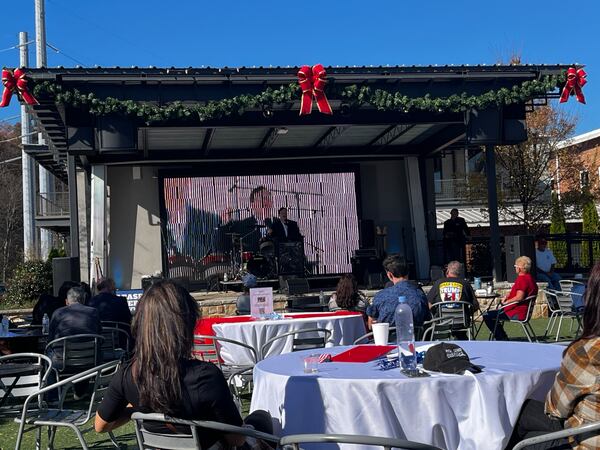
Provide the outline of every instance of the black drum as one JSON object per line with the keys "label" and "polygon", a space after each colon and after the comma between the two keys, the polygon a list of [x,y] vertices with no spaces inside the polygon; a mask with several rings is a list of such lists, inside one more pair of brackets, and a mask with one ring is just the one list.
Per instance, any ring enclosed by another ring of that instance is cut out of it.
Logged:
{"label": "black drum", "polygon": [[271,240],[266,240],[262,242],[261,241],[260,247],[260,251],[259,249],[261,255],[267,257],[274,257],[275,255],[275,246],[273,241]]}
{"label": "black drum", "polygon": [[261,255],[254,255],[247,263],[247,271],[252,274],[259,278],[265,278],[269,276],[272,272],[272,266],[271,261],[267,258]]}

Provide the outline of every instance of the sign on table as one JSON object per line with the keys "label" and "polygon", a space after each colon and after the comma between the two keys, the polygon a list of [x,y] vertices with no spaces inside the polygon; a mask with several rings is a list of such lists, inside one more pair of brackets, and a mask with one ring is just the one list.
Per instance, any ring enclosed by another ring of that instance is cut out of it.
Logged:
{"label": "sign on table", "polygon": [[269,314],[273,313],[273,290],[270,286],[266,288],[254,288],[250,289],[250,308],[251,316],[255,318],[259,318]]}
{"label": "sign on table", "polygon": [[132,289],[130,290],[117,290],[116,295],[125,297],[127,300],[128,306],[131,312],[134,313],[136,309],[138,301],[142,296],[144,292],[143,289]]}

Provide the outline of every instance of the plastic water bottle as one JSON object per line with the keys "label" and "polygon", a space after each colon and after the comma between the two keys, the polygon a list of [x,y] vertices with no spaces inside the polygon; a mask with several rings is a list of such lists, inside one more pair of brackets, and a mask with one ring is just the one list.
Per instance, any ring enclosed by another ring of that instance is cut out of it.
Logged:
{"label": "plastic water bottle", "polygon": [[323,290],[321,290],[319,296],[319,301],[320,305],[325,305],[325,296]]}
{"label": "plastic water bottle", "polygon": [[228,282],[228,275],[226,271],[223,276],[223,280],[224,282]]}
{"label": "plastic water bottle", "polygon": [[42,320],[42,334],[44,334],[45,335],[49,333],[49,323],[50,321],[47,313],[45,313]]}
{"label": "plastic water bottle", "polygon": [[395,311],[395,321],[398,349],[398,353],[400,360],[400,366],[403,371],[416,371],[417,367],[413,319],[413,315],[412,310],[408,304],[405,296],[400,296],[398,305]]}
{"label": "plastic water bottle", "polygon": [[5,315],[3,315],[2,322],[1,321],[2,329],[2,335],[4,336],[8,335],[9,329],[9,320],[7,316]]}

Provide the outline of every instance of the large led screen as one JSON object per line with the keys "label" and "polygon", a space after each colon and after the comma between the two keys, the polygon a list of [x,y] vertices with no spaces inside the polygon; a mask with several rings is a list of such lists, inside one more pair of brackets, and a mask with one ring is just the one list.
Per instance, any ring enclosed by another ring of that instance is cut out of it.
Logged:
{"label": "large led screen", "polygon": [[247,270],[261,278],[272,278],[287,269],[283,260],[283,250],[277,240],[270,239],[281,206],[288,208],[288,219],[297,222],[303,247],[302,268],[305,275],[351,272],[350,256],[359,245],[355,179],[353,171],[335,173],[287,174],[248,176],[182,177],[167,177],[163,178],[164,200],[167,218],[165,229],[169,272],[170,276],[186,275],[198,279],[205,279],[227,273],[229,277],[238,277]]}

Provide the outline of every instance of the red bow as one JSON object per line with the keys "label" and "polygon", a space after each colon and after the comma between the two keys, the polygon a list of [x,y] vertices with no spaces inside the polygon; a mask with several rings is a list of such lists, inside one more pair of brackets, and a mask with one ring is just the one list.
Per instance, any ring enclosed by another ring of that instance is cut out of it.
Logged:
{"label": "red bow", "polygon": [[5,88],[2,95],[2,100],[0,104],[0,107],[5,107],[9,105],[13,93],[16,93],[27,105],[36,105],[40,103],[37,100],[27,89],[28,80],[25,77],[25,72],[21,69],[15,69],[14,72],[8,69],[3,69],[2,74],[2,82]]}
{"label": "red bow", "polygon": [[326,72],[324,68],[321,64],[317,64],[312,67],[306,65],[301,67],[297,74],[302,92],[300,115],[311,114],[312,110],[312,103],[313,95],[316,101],[319,111],[324,114],[333,114],[331,107],[324,92],[324,88],[327,82],[326,77]]}
{"label": "red bow", "polygon": [[587,83],[586,77],[587,75],[583,69],[578,69],[578,70],[572,67],[567,70],[567,81],[563,89],[560,99],[560,103],[568,102],[569,95],[574,93],[578,102],[585,104],[585,98],[581,88]]}

